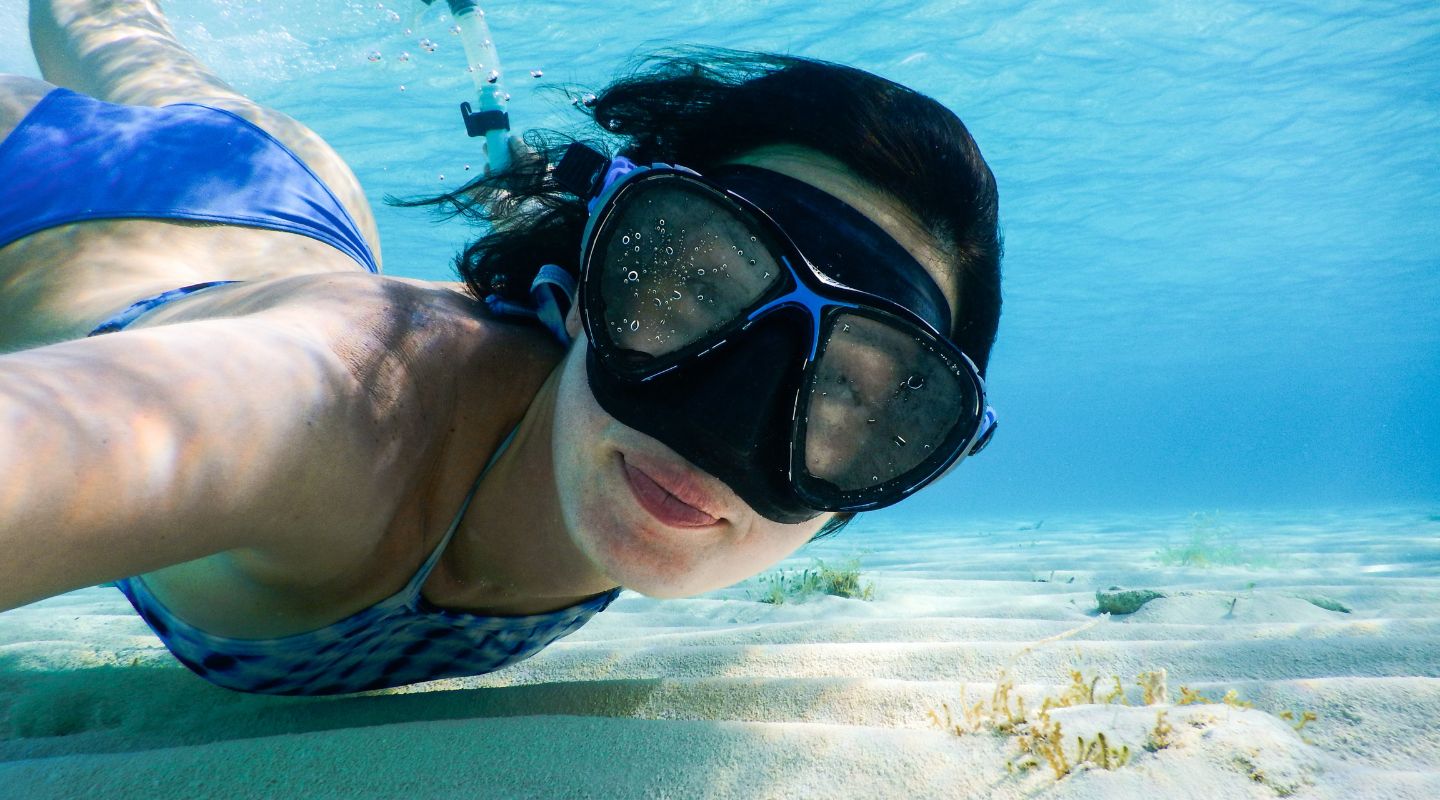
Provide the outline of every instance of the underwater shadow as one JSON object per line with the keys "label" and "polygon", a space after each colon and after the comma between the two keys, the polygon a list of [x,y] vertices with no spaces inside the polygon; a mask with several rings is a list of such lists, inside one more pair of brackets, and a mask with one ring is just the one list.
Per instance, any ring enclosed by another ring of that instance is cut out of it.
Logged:
{"label": "underwater shadow", "polygon": [[27,670],[14,656],[0,654],[0,762],[78,754],[120,753],[226,741],[418,722],[546,715],[629,717],[646,704],[662,680],[625,680],[546,683],[518,686],[318,697],[286,697],[238,693],[209,684],[176,664],[107,665],[47,672]]}

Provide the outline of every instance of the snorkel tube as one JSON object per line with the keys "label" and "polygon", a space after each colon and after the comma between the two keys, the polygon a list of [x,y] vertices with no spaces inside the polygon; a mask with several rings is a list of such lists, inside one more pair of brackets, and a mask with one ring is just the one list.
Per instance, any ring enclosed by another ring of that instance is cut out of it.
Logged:
{"label": "snorkel tube", "polygon": [[[474,0],[447,0],[465,52],[471,76],[477,91],[477,111],[467,102],[461,103],[461,112],[468,135],[472,137],[484,136],[490,173],[494,174],[507,168],[510,160],[509,135],[510,130],[506,97],[501,88],[501,71],[499,59],[483,12]],[[436,0],[422,0],[430,6]]]}

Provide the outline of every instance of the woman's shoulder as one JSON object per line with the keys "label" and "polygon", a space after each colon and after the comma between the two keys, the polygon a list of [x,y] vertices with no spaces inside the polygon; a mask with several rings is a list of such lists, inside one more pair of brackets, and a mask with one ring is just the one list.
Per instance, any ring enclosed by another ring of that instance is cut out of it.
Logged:
{"label": "woman's shoulder", "polygon": [[463,364],[472,371],[493,374],[493,370],[549,373],[565,353],[548,332],[531,321],[496,315],[466,292],[464,284],[357,275],[317,282],[308,289],[314,296],[294,307],[303,315],[306,309],[322,306],[334,309],[332,334],[341,348],[362,350],[367,358],[402,359],[413,365],[432,363],[452,370]]}
{"label": "woman's shoulder", "polygon": [[232,284],[157,308],[132,327],[151,327],[212,318],[254,317],[257,323],[296,326],[348,349],[394,353],[421,348],[431,356],[443,356],[455,347],[466,351],[450,353],[456,357],[502,357],[522,355],[543,360],[558,359],[562,350],[541,327],[526,321],[497,316],[468,294],[463,284],[349,272],[330,272]]}
{"label": "woman's shoulder", "polygon": [[[433,425],[433,416],[451,413],[450,403],[459,402],[488,409],[505,418],[523,410],[564,355],[563,349],[540,325],[497,316],[454,284],[355,273],[303,275],[228,285],[187,297],[145,315],[132,328],[149,328],[162,340],[171,329],[178,341],[190,335],[193,324],[213,320],[241,321],[234,330],[253,330],[255,346],[260,347],[270,329],[309,341],[308,355],[341,395],[363,397],[366,417],[404,426]],[[228,347],[236,356],[252,345],[243,336]]]}
{"label": "woman's shoulder", "polygon": [[[523,414],[564,353],[542,328],[497,317],[453,284],[360,275],[323,275],[279,279],[213,299],[208,307],[194,307],[168,320],[181,334],[183,322],[239,316],[253,320],[257,331],[268,325],[300,330],[316,346],[294,357],[329,362],[320,367],[350,423],[326,437],[327,447],[353,444],[347,452],[362,452],[373,443],[377,450],[372,457],[331,459],[337,470],[355,472],[346,479],[345,486],[378,484],[394,489],[374,530],[327,524],[321,514],[308,537],[280,537],[285,545],[228,555],[225,568],[268,592],[305,592],[326,581],[375,580],[386,569],[374,555],[396,541],[413,542],[416,529],[438,534],[420,523],[431,508],[453,509],[474,475],[450,475],[443,460],[451,452],[469,453],[500,437]],[[350,505],[374,500],[375,490],[347,501]],[[326,494],[318,505],[334,507],[337,495]],[[167,320],[146,321],[162,334]],[[397,451],[384,443],[405,442]]]}

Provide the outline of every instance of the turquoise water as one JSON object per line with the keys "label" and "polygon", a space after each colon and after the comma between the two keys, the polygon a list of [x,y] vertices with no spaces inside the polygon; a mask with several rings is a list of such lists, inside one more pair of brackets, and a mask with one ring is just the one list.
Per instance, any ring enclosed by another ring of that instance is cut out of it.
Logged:
{"label": "turquoise water", "polygon": [[[1080,511],[1413,506],[1435,509],[1440,498],[1440,105],[1440,7],[1425,2],[1309,3],[811,2],[507,2],[484,3],[506,67],[516,126],[562,127],[577,121],[565,85],[599,87],[637,51],[680,42],[780,50],[852,63],[934,95],[965,118],[998,176],[1007,244],[1005,312],[989,378],[1003,426],[989,452],[887,517]],[[455,187],[484,160],[460,127],[456,106],[471,95],[461,50],[441,13],[402,3],[175,2],[166,5],[179,36],[240,90],[296,116],[326,137],[353,166],[374,200]],[[459,223],[434,224],[421,212],[378,207],[387,272],[446,280],[451,254],[468,233]],[[24,3],[1,0],[0,70],[39,74],[24,43]]]}

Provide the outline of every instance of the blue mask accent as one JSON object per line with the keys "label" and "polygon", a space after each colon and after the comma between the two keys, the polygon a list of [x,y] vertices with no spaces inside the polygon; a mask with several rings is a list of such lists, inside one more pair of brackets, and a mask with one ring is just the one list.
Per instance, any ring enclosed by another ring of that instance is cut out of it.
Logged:
{"label": "blue mask accent", "polygon": [[803,181],[752,165],[730,164],[705,173],[707,178],[762,208],[821,274],[843,285],[881,297],[911,310],[931,325],[940,336],[949,338],[952,322],[950,307],[941,288],[915,257],[873,221],[843,201]]}

